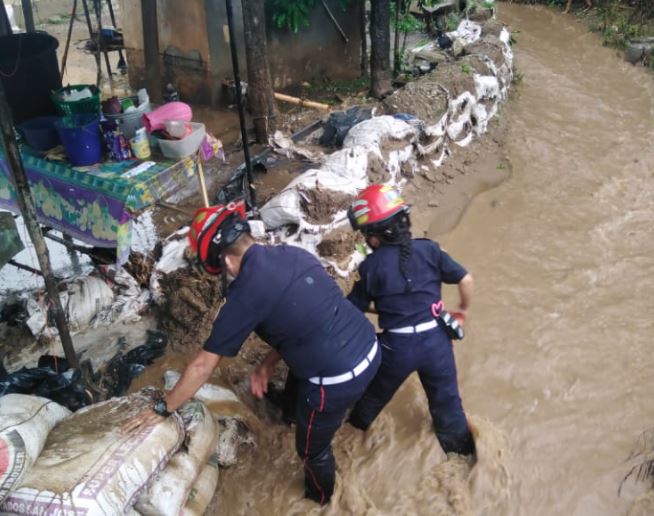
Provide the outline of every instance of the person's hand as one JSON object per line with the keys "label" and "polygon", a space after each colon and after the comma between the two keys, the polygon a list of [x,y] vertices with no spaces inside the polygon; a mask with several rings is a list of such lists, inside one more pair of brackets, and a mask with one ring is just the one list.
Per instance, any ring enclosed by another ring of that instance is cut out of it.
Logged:
{"label": "person's hand", "polygon": [[257,366],[250,377],[251,391],[254,396],[261,399],[268,390],[268,383],[274,372],[274,367],[263,363]]}
{"label": "person's hand", "polygon": [[121,427],[121,432],[124,434],[139,433],[146,429],[151,427],[161,422],[166,418],[156,413],[151,409],[147,409],[142,412],[131,419]]}
{"label": "person's hand", "polygon": [[466,320],[467,316],[467,311],[460,308],[459,308],[455,311],[450,312],[450,316],[451,315],[459,322],[460,326],[463,326]]}

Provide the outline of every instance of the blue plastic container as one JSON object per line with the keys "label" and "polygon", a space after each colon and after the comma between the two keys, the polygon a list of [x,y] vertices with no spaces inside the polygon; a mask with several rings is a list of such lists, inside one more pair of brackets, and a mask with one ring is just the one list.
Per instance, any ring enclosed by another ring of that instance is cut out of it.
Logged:
{"label": "blue plastic container", "polygon": [[55,123],[59,118],[55,116],[46,116],[30,119],[20,124],[18,128],[28,145],[33,148],[40,151],[46,151],[59,145],[60,141],[58,133],[55,127]]}
{"label": "blue plastic container", "polygon": [[58,119],[55,123],[58,133],[69,160],[73,166],[85,166],[92,165],[102,160],[102,148],[98,116],[89,114],[78,114]]}

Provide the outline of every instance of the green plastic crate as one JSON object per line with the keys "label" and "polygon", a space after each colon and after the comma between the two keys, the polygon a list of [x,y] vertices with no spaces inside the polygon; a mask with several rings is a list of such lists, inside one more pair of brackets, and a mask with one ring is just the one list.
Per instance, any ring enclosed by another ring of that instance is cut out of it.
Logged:
{"label": "green plastic crate", "polygon": [[[54,92],[51,97],[58,110],[62,115],[67,116],[78,114],[99,114],[100,108],[100,90],[94,85],[70,85]],[[88,87],[92,93],[92,97],[74,101],[67,101],[61,98],[60,94],[65,91],[80,91]]]}

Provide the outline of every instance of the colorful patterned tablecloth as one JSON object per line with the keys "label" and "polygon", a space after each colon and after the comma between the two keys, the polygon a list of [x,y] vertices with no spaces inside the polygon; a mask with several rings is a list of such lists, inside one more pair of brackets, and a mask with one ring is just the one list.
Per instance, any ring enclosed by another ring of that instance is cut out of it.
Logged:
{"label": "colorful patterned tablecloth", "polygon": [[[142,211],[186,186],[195,172],[195,161],[189,157],[177,162],[171,161],[157,161],[151,168],[134,175],[134,169],[141,163],[137,161],[109,162],[89,167],[74,168],[61,163],[44,159],[24,147],[21,153],[40,223],[66,233],[92,246],[117,248],[118,263],[123,264],[129,255],[131,245],[132,221]],[[13,179],[4,156],[0,149],[0,207],[19,214]]]}

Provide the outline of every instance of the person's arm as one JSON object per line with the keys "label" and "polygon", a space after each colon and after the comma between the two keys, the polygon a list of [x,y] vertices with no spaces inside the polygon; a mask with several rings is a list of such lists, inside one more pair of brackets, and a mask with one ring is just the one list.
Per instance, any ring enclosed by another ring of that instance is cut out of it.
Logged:
{"label": "person's arm", "polygon": [[358,278],[355,282],[350,293],[348,294],[347,299],[362,312],[376,313],[375,309],[371,307],[372,300],[367,289],[366,283],[367,283],[365,264],[365,262],[360,265],[357,274]]}
{"label": "person's arm", "polygon": [[280,353],[274,349],[271,350],[260,364],[255,369],[251,375],[250,380],[252,394],[258,398],[262,398],[268,389],[268,383],[274,372],[275,367],[282,357]]}
{"label": "person's arm", "polygon": [[168,411],[172,412],[176,410],[193,396],[210,377],[220,361],[222,357],[217,354],[201,350],[195,358],[189,363],[175,387],[164,398],[166,402]]}
{"label": "person's arm", "polygon": [[472,276],[470,273],[466,273],[466,275],[461,279],[457,285],[459,294],[459,304],[457,312],[461,314],[465,320],[469,308],[471,304],[474,290],[474,281]]}
{"label": "person's arm", "polygon": [[[164,398],[168,412],[173,412],[190,399],[209,378],[217,366],[222,357],[217,354],[201,350],[186,368],[177,384]],[[128,422],[123,428],[123,433],[131,433],[153,425],[161,421],[165,418],[158,414],[151,408],[146,410]]]}

